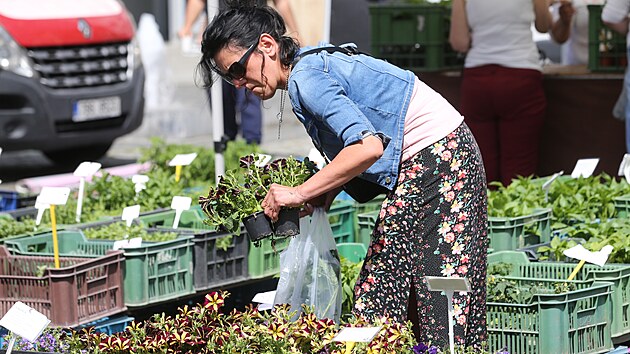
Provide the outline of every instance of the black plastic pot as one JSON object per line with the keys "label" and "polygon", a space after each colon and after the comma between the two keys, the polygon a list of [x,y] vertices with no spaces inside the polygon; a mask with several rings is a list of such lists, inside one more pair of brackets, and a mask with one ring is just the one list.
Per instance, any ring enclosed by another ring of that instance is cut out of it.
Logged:
{"label": "black plastic pot", "polygon": [[273,231],[271,220],[265,215],[263,211],[260,211],[248,216],[243,219],[243,223],[245,227],[251,241],[256,242],[268,237],[274,236],[274,229]]}
{"label": "black plastic pot", "polygon": [[273,224],[275,233],[276,236],[281,238],[288,237],[296,236],[300,233],[299,222],[299,208],[282,208],[279,213],[277,221]]}

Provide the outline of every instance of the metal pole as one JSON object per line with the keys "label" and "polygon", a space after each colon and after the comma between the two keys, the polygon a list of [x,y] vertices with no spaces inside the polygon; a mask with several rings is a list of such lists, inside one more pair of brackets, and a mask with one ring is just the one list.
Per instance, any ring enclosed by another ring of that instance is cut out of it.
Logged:
{"label": "metal pole", "polygon": [[[224,174],[225,170],[225,162],[222,149],[219,151],[215,148],[222,145],[222,138],[224,134],[223,115],[223,104],[222,85],[220,81],[216,81],[211,88],[211,113],[213,138],[215,149],[215,180],[217,184],[220,176]],[[207,5],[209,23],[210,23],[219,10],[219,0],[208,0]]]}

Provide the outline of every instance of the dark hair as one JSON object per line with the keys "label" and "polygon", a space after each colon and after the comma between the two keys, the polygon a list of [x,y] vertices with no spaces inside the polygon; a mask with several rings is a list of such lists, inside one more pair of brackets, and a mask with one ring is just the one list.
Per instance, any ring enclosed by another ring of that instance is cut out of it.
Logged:
{"label": "dark hair", "polygon": [[266,33],[273,37],[280,46],[280,62],[288,67],[299,50],[299,45],[296,40],[286,35],[286,27],[284,21],[277,11],[268,6],[256,6],[256,0],[226,0],[227,8],[218,13],[204,31],[201,46],[202,57],[197,67],[198,77],[200,76],[204,87],[210,87],[213,82],[213,70],[216,69],[214,62],[214,56],[222,49],[228,46],[233,46],[241,48],[247,48],[253,44],[259,39],[261,34]]}

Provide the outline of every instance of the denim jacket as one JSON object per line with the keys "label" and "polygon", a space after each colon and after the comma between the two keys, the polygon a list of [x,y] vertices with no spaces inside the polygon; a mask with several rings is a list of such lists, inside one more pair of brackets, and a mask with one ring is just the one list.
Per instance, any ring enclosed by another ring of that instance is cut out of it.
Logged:
{"label": "denim jacket", "polygon": [[[350,55],[339,52],[331,53],[323,51],[303,56],[294,66],[290,75],[288,86],[289,95],[294,112],[303,125],[314,144],[331,161],[344,147],[357,142],[371,135],[379,136],[384,144],[384,154],[359,177],[392,190],[397,181],[403,141],[404,121],[413,90],[415,75],[410,71],[401,69],[384,61],[362,54]],[[312,48],[302,48],[301,53]]]}

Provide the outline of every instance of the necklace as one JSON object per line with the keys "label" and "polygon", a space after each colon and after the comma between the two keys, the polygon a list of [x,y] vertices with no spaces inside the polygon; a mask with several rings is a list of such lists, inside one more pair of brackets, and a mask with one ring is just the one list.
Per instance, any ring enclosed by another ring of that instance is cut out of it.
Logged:
{"label": "necklace", "polygon": [[292,66],[292,64],[290,64],[287,73],[285,86],[280,98],[280,110],[278,114],[277,113],[278,125],[278,140],[280,140],[281,134],[281,126],[283,119],[283,114],[286,97],[286,96],[288,89],[289,77],[291,72]]}

